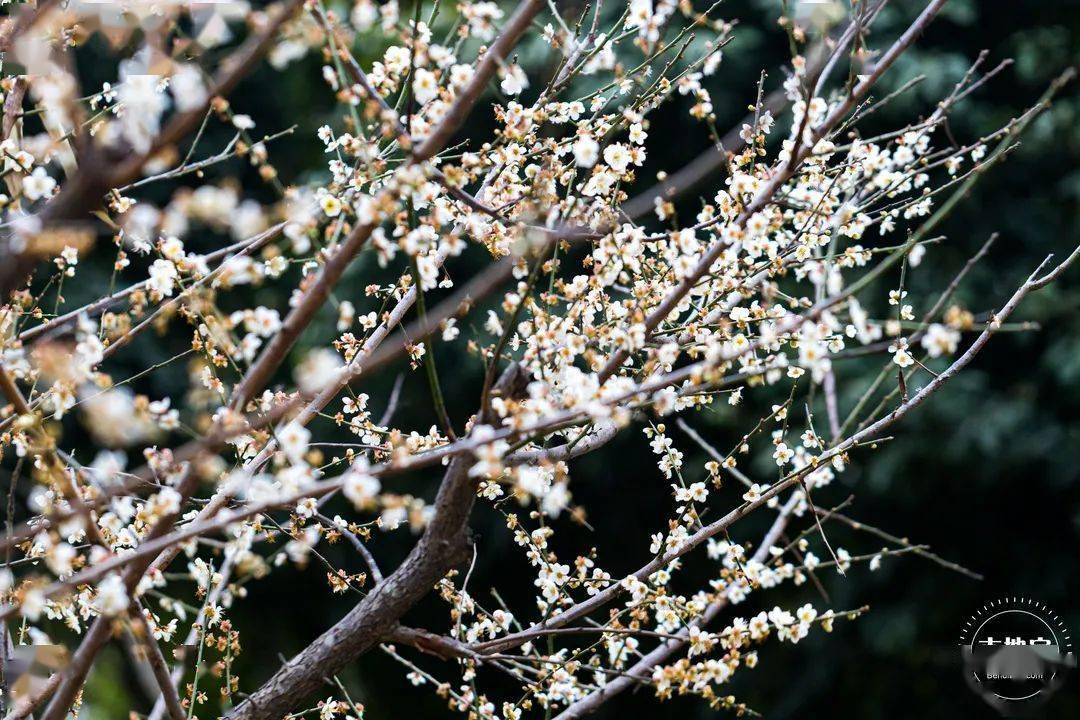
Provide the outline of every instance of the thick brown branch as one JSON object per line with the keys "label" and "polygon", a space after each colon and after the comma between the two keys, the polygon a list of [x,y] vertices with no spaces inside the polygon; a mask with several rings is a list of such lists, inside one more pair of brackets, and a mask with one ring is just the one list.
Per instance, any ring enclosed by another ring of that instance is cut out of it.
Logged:
{"label": "thick brown branch", "polygon": [[299,303],[289,312],[280,329],[234,389],[230,404],[233,409],[242,410],[245,404],[265,387],[271,376],[284,360],[288,352],[322,307],[332,290],[372,233],[373,227],[369,225],[362,225],[355,228],[326,262],[315,281],[304,293]]}
{"label": "thick brown branch", "polygon": [[501,62],[509,55],[534,18],[544,6],[543,0],[524,0],[504,27],[500,35],[484,55],[466,87],[459,93],[450,109],[436,128],[413,153],[414,159],[421,161],[429,159],[441,151],[464,121],[489,81],[495,74]]}
{"label": "thick brown branch", "polygon": [[[468,456],[458,456],[451,461],[443,477],[435,503],[435,515],[420,540],[402,564],[381,582],[342,619],[291,660],[228,716],[229,720],[278,720],[294,704],[320,687],[323,677],[333,674],[384,638],[404,613],[429,592],[436,583],[455,565],[468,559],[467,522],[476,497],[476,482],[468,475],[473,460]],[[499,383],[500,392],[511,394],[520,391],[522,372],[519,366],[513,364],[504,374]]]}

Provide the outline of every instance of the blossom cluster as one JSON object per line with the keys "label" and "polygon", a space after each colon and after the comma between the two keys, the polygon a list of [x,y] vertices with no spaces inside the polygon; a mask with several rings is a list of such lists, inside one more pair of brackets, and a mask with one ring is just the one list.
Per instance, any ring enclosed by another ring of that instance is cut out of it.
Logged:
{"label": "blossom cluster", "polygon": [[[872,64],[847,51],[881,7],[853,2],[848,20],[823,40],[794,17],[780,17],[794,52],[770,108],[759,98],[721,144],[711,93],[738,20],[718,17],[724,6],[666,0],[597,3],[578,17],[542,1],[417,4],[281,0],[260,10],[238,3],[37,3],[13,33],[5,73],[0,208],[12,267],[0,315],[3,455],[25,500],[0,580],[4,618],[21,618],[15,642],[74,641],[78,658],[93,658],[115,633],[145,639],[150,657],[195,644],[202,660],[163,668],[155,717],[189,716],[362,718],[363,705],[343,689],[304,710],[302,695],[366,650],[381,649],[463,715],[482,718],[579,717],[627,687],[647,684],[660,699],[687,692],[742,714],[732,680],[768,657],[767,641],[794,643],[862,610],[777,605],[766,593],[922,549],[894,538],[859,555],[831,543],[822,523],[837,515],[815,504],[881,431],[950,377],[1006,318],[981,316],[952,300],[953,285],[933,301],[910,293],[910,275],[934,260],[941,214],[1008,150],[1038,109],[964,145],[942,130],[948,115],[977,84],[980,60],[923,120],[869,136],[857,122],[877,107],[873,85],[911,41],[908,30]],[[231,667],[240,650],[272,651],[270,637],[240,638],[229,617],[253,584],[290,571],[357,604],[333,629],[357,650],[339,653],[320,639],[260,688]],[[634,563],[562,540],[590,527],[575,458],[602,449],[621,432],[643,440],[657,464],[636,480],[670,490],[670,501],[622,545]],[[266,128],[227,97],[263,55],[276,72],[306,74],[335,104],[334,118],[307,137],[323,154],[310,174],[286,178],[274,164],[274,150],[298,132],[287,122]],[[533,578],[531,605],[488,604],[461,551],[474,502],[501,516],[521,568]],[[678,169],[647,177],[667,139],[653,133],[651,117],[662,106],[714,141],[715,176],[696,202],[678,198]],[[396,396],[376,397],[368,378],[396,360],[428,390],[424,420],[397,421]],[[80,88],[70,50],[93,34],[128,50],[102,88]],[[90,664],[75,662],[29,703],[58,720],[77,702]],[[839,405],[836,368],[846,359],[879,356],[882,376],[850,407]],[[452,363],[484,368],[475,409],[449,411],[442,396]],[[406,629],[399,618],[434,586],[448,613],[444,629]],[[183,350],[127,377],[117,372],[156,337],[182,338]],[[397,571],[383,571],[370,547],[393,533],[415,547]],[[63,295],[100,265],[112,280],[80,307]],[[773,523],[764,538],[748,537],[735,521],[757,509]],[[719,412],[738,417],[737,438],[705,430]],[[441,477],[437,492],[396,477],[410,470]],[[154,376],[182,376],[184,392],[160,395]],[[220,149],[199,144],[207,125],[232,138]],[[700,548],[708,573],[686,570],[683,559]],[[512,695],[485,688],[493,675],[519,686]],[[482,115],[494,130],[478,139],[466,119]],[[943,3],[934,0],[911,26],[919,31]],[[64,451],[69,436],[88,438],[91,450]],[[546,53],[546,73],[526,60]]]}

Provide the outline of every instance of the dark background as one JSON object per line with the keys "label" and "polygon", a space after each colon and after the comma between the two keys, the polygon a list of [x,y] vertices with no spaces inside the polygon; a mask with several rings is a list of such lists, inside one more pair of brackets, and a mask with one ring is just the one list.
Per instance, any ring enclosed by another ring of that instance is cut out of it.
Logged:
{"label": "dark background", "polygon": [[[871,612],[855,622],[840,621],[830,636],[816,631],[798,646],[765,644],[758,669],[738,672],[729,691],[769,718],[838,717],[994,717],[965,686],[955,640],[966,617],[984,603],[1005,594],[1032,597],[1056,609],[1074,631],[1080,631],[1076,573],[1080,514],[1080,312],[1080,271],[1075,267],[1063,280],[1025,301],[1015,319],[1038,321],[1042,332],[996,336],[972,366],[895,429],[897,439],[861,456],[816,502],[831,506],[856,492],[850,515],[933,548],[935,552],[986,575],[980,583],[912,556],[886,560],[875,574],[860,566],[843,578],[830,571],[820,574],[835,609],[870,606]],[[984,179],[941,228],[948,241],[932,246],[910,282],[917,316],[993,231],[1002,234],[993,251],[961,287],[956,298],[975,313],[999,306],[1048,252],[1063,257],[1077,244],[1080,136],[1075,88],[1071,86],[1029,130],[1017,151]],[[952,0],[924,37],[883,79],[888,90],[922,72],[927,80],[877,113],[863,131],[890,129],[931,112],[982,48],[991,50],[986,68],[1009,56],[1016,64],[962,104],[949,120],[952,133],[962,143],[992,131],[1033,104],[1051,79],[1077,60],[1078,3]],[[573,463],[574,500],[586,506],[594,533],[563,521],[557,547],[596,545],[604,565],[616,575],[638,566],[645,553],[642,537],[657,523],[656,508],[670,506],[669,491],[638,428],[627,429],[602,452]],[[244,688],[254,687],[288,657],[337,620],[354,600],[327,592],[324,569],[314,562],[306,572],[283,568],[266,580],[248,583],[249,596],[231,612],[246,644],[239,666]],[[313,131],[322,123],[340,124],[313,55],[280,74],[264,66],[238,89],[232,106],[255,117],[262,133],[301,123],[297,136],[270,148],[286,184],[321,177],[323,154]],[[788,41],[776,25],[779,2],[725,2],[720,14],[740,21],[719,72],[707,81],[721,130],[737,122],[754,96],[759,69],[769,68],[768,89],[779,84]],[[394,661],[374,651],[340,676],[373,718],[446,716],[448,712],[429,687],[412,688]],[[470,590],[487,605],[493,583],[521,619],[532,618],[532,577],[497,516],[480,509],[474,522],[481,549]],[[675,102],[653,114],[649,164],[639,175],[639,190],[662,168],[675,169],[709,146],[703,126],[689,124],[685,103]],[[87,697],[98,699],[93,718],[121,717],[135,691],[121,653],[113,646],[100,662]],[[474,410],[482,375],[477,359],[462,354],[450,359],[449,348],[438,352],[451,414],[459,424]],[[710,718],[715,712],[693,697],[659,704],[644,691],[612,701],[598,717]],[[745,429],[747,414],[778,400],[767,393],[752,393],[741,411],[703,415],[693,421],[719,447],[729,447]],[[124,377],[185,347],[187,334],[140,338],[138,350],[122,354],[115,377]],[[408,373],[396,424],[423,429],[433,423],[423,373]],[[810,583],[758,595],[736,609],[744,617],[773,606],[826,605]],[[849,408],[881,365],[874,360],[838,364],[842,412]],[[883,48],[923,5],[899,0],[884,12],[870,44]],[[237,162],[208,173],[208,178],[237,177],[249,195],[268,201],[275,195]],[[384,568],[393,568],[413,540],[401,532],[372,542]],[[832,541],[859,555],[880,550],[880,542],[838,526],[829,528]],[[337,293],[338,299],[358,298],[373,275],[371,260],[357,264]],[[1045,711],[1047,717],[1080,717],[1075,677]],[[155,397],[178,392],[182,367],[148,378],[138,389]],[[445,628],[446,609],[431,599],[409,614],[408,622],[435,629]],[[375,408],[381,408],[399,368],[390,368],[366,381]],[[431,497],[438,477],[431,473],[396,480],[394,489]],[[83,62],[85,86],[115,79],[115,68],[105,63]],[[755,542],[769,518],[760,515],[734,527],[733,539]],[[542,73],[546,49],[535,43],[521,49],[522,62]],[[690,469],[706,460],[688,438],[672,430]],[[482,138],[490,127],[490,111],[474,111],[467,134]],[[329,312],[305,337],[307,344],[323,342],[333,330]],[[277,283],[255,293],[260,302],[284,306]],[[328,555],[353,571],[362,566],[340,545]],[[455,264],[462,274],[482,259],[475,247]],[[76,447],[86,439],[70,420],[65,440]],[[190,240],[211,250],[223,241],[209,234]],[[420,660],[442,678],[453,680],[453,669]],[[67,289],[72,307],[94,283]],[[369,60],[382,50],[367,43],[355,49]],[[717,500],[735,502],[737,492],[729,486]],[[768,457],[752,468],[768,478]],[[209,146],[228,137],[211,129]],[[711,196],[716,184],[705,183],[700,192]],[[691,195],[683,212],[696,210]]]}

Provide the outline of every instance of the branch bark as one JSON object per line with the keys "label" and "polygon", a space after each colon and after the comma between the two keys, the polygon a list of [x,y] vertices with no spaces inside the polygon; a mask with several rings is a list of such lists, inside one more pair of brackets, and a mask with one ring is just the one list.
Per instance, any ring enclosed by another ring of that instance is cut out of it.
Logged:
{"label": "branch bark", "polygon": [[414,159],[421,161],[429,159],[438,153],[449,142],[453,135],[463,123],[489,81],[494,75],[500,63],[508,56],[544,5],[543,0],[525,0],[518,5],[513,15],[504,27],[500,35],[485,54],[470,81],[457,97],[455,101],[438,126],[413,153]]}
{"label": "branch bark", "polygon": [[[227,716],[229,720],[277,720],[299,699],[315,692],[321,685],[325,676],[333,674],[382,640],[406,611],[427,594],[449,570],[469,557],[468,519],[476,497],[476,482],[468,476],[473,459],[463,455],[452,459],[443,477],[435,503],[435,515],[420,540],[400,566],[371,590],[369,594],[337,623],[287,663],[269,680]],[[523,386],[523,371],[516,363],[505,371],[499,383],[499,392],[508,395],[518,394]]]}

